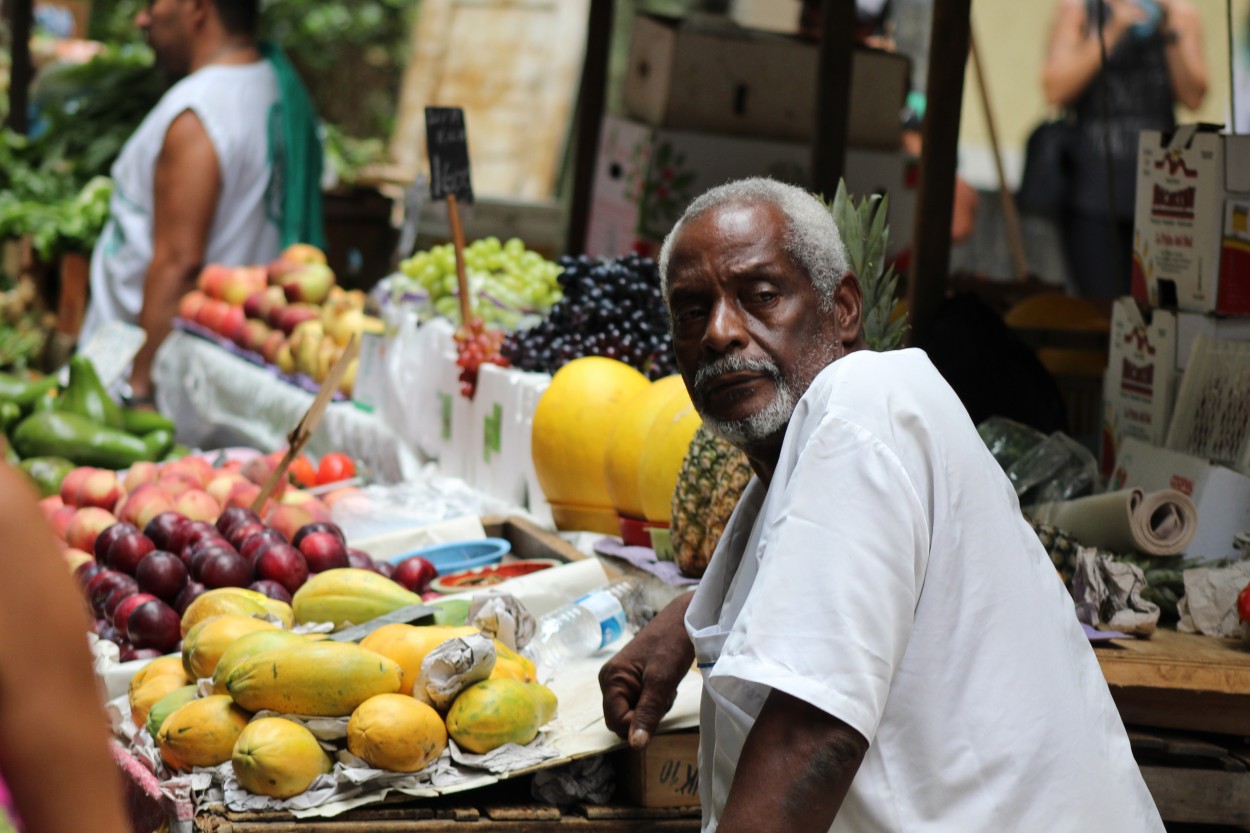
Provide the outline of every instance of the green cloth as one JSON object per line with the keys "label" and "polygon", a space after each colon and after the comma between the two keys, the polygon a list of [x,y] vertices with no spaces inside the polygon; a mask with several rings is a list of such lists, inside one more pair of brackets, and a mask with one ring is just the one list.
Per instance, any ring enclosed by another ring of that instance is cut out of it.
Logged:
{"label": "green cloth", "polygon": [[317,117],[311,100],[298,74],[278,46],[267,41],[259,45],[261,53],[274,69],[279,89],[278,119],[280,123],[278,134],[282,189],[281,235],[283,247],[296,243],[308,243],[325,250],[321,187],[323,152]]}

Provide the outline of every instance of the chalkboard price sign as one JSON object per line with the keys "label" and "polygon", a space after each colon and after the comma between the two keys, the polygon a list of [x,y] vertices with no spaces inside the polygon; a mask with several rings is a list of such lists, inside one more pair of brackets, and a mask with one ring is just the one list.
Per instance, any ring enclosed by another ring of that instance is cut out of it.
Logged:
{"label": "chalkboard price sign", "polygon": [[473,199],[464,112],[461,108],[447,107],[425,107],[427,145],[430,168],[431,199],[439,200],[453,194],[462,203],[472,203]]}

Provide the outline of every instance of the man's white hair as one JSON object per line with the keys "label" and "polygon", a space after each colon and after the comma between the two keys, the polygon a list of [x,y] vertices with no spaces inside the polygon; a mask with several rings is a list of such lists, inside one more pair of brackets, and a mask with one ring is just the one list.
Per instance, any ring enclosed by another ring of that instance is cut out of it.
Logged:
{"label": "man's white hair", "polygon": [[732,204],[755,205],[764,204],[776,206],[787,220],[783,236],[784,250],[791,259],[811,280],[821,299],[821,308],[826,311],[832,307],[834,293],[848,268],[846,251],[830,212],[817,198],[803,189],[768,178],[757,177],[732,181],[709,190],[691,203],[664,240],[658,263],[664,297],[668,294],[668,268],[674,242],[686,223],[693,221],[715,208]]}

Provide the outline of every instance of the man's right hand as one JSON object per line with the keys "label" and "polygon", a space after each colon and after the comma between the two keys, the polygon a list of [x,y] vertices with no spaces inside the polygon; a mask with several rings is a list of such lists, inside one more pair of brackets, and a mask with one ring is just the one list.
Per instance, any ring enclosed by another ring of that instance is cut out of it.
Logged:
{"label": "man's right hand", "polygon": [[608,728],[629,742],[631,748],[641,749],[646,746],[660,721],[673,705],[678,685],[694,662],[694,650],[683,621],[694,593],[686,593],[673,601],[601,668],[599,676],[605,720]]}

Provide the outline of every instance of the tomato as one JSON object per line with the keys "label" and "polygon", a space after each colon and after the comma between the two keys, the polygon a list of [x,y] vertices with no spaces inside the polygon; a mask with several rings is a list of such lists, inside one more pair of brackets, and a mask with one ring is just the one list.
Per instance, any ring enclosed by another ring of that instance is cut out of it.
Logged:
{"label": "tomato", "polygon": [[301,455],[294,459],[288,469],[288,475],[291,482],[296,486],[302,488],[309,488],[317,485],[317,472],[310,459],[305,455]]}
{"label": "tomato", "polygon": [[354,461],[346,454],[336,452],[327,454],[322,457],[316,472],[316,484],[321,485],[349,479],[355,476],[356,470]]}
{"label": "tomato", "polygon": [[1238,594],[1236,606],[1238,615],[1241,621],[1250,621],[1250,583]]}

